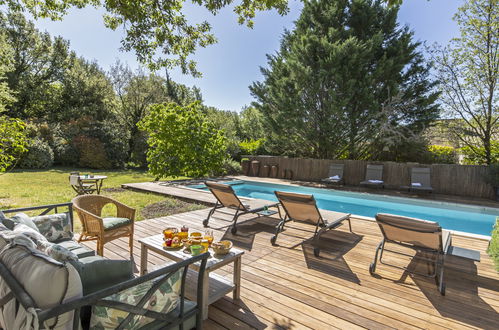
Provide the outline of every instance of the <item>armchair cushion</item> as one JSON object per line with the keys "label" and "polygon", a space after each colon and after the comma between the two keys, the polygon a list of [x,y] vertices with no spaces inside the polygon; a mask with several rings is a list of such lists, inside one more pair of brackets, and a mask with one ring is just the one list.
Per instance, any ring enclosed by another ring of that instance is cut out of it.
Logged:
{"label": "armchair cushion", "polygon": [[73,233],[71,227],[70,219],[67,213],[60,213],[58,214],[54,214],[38,216],[32,218],[33,222],[40,232],[40,233],[46,237],[48,241],[56,243],[63,241],[70,240],[73,238]]}
{"label": "armchair cushion", "polygon": [[[147,300],[142,308],[165,314],[167,314],[175,309],[179,303],[179,297],[183,270],[180,269],[169,277],[165,282],[161,284]],[[106,329],[117,328],[122,321],[127,317],[128,313],[120,310],[102,306],[93,306],[92,315],[90,325],[91,329]],[[107,300],[125,303],[131,305],[136,306],[152,287],[157,283],[158,279],[152,280],[122,291],[105,298]],[[136,315],[125,329],[138,329],[147,325],[154,320],[147,317]]]}
{"label": "armchair cushion", "polygon": [[70,261],[75,267],[79,274],[82,282],[84,295],[86,295],[111,286],[133,278],[133,263],[129,260],[110,260],[100,256],[92,256],[81,258],[77,261]]}
{"label": "armchair cushion", "polygon": [[103,223],[105,232],[106,231],[111,230],[127,225],[131,224],[133,221],[127,218],[111,217],[107,217],[109,218],[103,218]]}

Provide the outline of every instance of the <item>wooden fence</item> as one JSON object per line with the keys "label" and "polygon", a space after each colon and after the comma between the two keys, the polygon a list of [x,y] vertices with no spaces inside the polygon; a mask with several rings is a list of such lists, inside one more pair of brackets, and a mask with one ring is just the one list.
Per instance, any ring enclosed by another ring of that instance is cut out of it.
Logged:
{"label": "wooden fence", "polygon": [[275,156],[247,156],[251,161],[255,160],[260,161],[260,173],[263,173],[262,169],[264,165],[278,165],[278,177],[283,179],[284,175],[283,171],[287,169],[293,171],[293,179],[304,181],[318,181],[328,176],[329,165],[335,163],[345,163],[344,172],[345,185],[357,185],[365,179],[366,164],[383,164],[383,178],[386,188],[391,189],[400,189],[401,186],[406,186],[410,184],[410,169],[413,167],[431,167],[431,183],[435,193],[494,199],[494,192],[491,186],[485,182],[485,176],[487,172],[487,166],[469,165],[439,164],[433,164],[429,165],[414,163],[374,162],[359,160],[335,160],[291,158]]}

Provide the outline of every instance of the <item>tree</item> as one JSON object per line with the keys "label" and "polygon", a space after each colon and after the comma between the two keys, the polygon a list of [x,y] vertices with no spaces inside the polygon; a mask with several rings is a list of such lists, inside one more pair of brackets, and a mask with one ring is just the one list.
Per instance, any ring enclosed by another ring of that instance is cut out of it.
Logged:
{"label": "tree", "polygon": [[[429,80],[429,68],[418,49],[420,43],[412,41],[412,34],[407,27],[400,28],[396,23],[398,7],[386,7],[382,1],[358,0],[317,1],[313,0],[305,3],[302,13],[292,32],[285,31],[278,54],[268,56],[268,68],[262,69],[265,81],[255,83],[249,88],[256,99],[254,105],[266,116],[266,124],[271,129],[269,145],[274,147],[276,151],[290,155],[323,158],[348,158],[355,159],[376,158],[383,149],[383,140],[392,140],[393,135],[410,140],[412,134],[420,132],[439,115],[438,105],[433,104],[439,94],[433,91],[434,83]],[[382,125],[387,128],[382,135],[379,129]]]}
{"label": "tree", "polygon": [[149,136],[148,140],[149,148],[147,155],[150,173],[158,178],[169,176],[177,177],[182,176],[199,177],[204,176],[219,169],[227,157],[226,146],[226,140],[223,132],[215,128],[213,124],[208,121],[202,110],[202,105],[198,101],[184,107],[172,102],[167,104],[152,105],[148,113],[139,124],[139,128],[147,132]]}
{"label": "tree", "polygon": [[[190,73],[196,76],[201,75],[196,69],[196,63],[188,58],[199,47],[205,47],[215,43],[216,39],[212,33],[210,24],[206,21],[200,23],[192,24],[182,11],[186,0],[169,0],[147,1],[126,0],[122,1],[106,0],[60,0],[46,1],[16,0],[0,0],[0,6],[4,6],[13,12],[27,11],[35,18],[49,18],[53,20],[60,20],[70,8],[82,8],[88,6],[101,7],[105,8],[104,24],[113,31],[123,27],[126,36],[122,39],[122,49],[126,51],[134,50],[139,61],[144,64],[148,64],[150,69],[180,67],[183,73]],[[282,15],[288,12],[287,0],[242,0],[234,8],[239,23],[253,26],[253,22],[256,12],[275,9]],[[236,2],[232,0],[192,0],[192,3],[204,7],[214,15],[221,9]]]}
{"label": "tree", "polygon": [[59,37],[52,39],[48,33],[41,33],[35,28],[33,23],[29,21],[20,13],[10,13],[5,15],[0,12],[0,33],[4,34],[7,42],[12,50],[12,69],[6,75],[9,87],[16,94],[16,101],[9,107],[6,115],[23,119],[34,116],[38,117],[45,116],[47,109],[54,107],[57,85],[61,80],[74,55],[69,52],[69,42]]}
{"label": "tree", "polygon": [[491,164],[494,159],[493,150],[495,144],[499,143],[499,93],[498,89],[499,75],[499,2],[495,0],[469,0],[459,10],[453,19],[460,25],[460,37],[452,40],[451,45],[445,48],[438,47],[435,51],[435,59],[438,65],[438,75],[443,93],[441,100],[444,105],[447,117],[460,119],[449,121],[451,131],[465,147],[468,159],[473,159],[479,164]]}

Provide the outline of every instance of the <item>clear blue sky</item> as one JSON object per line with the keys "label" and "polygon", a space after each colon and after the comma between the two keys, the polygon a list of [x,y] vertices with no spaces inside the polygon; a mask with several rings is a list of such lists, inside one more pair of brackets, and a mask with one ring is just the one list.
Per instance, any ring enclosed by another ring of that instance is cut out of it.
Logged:
{"label": "clear blue sky", "polygon": [[[199,50],[193,58],[198,62],[198,68],[203,74],[203,78],[193,78],[174,71],[171,77],[176,81],[190,86],[195,85],[201,88],[205,104],[226,110],[240,111],[244,105],[249,105],[252,101],[248,86],[254,81],[261,80],[260,66],[266,66],[266,54],[274,53],[279,47],[279,42],[284,29],[292,29],[294,21],[298,18],[302,5],[300,1],[290,0],[290,13],[282,18],[275,12],[260,13],[255,20],[255,27],[251,29],[238,25],[235,14],[228,7],[214,18],[204,10],[188,7],[188,17],[195,23],[206,19],[212,24],[213,31],[218,39],[218,44]],[[73,11],[61,22],[54,22],[43,20],[35,22],[39,29],[48,31],[51,35],[60,35],[66,39],[70,40],[71,46],[79,55],[91,60],[95,60],[107,71],[117,58],[133,67],[138,67],[134,54],[119,52],[120,42],[123,35],[122,31],[112,31],[105,28],[102,22],[102,12],[92,8],[87,8]],[[399,24],[407,25],[414,31],[416,40],[424,41],[431,45],[435,42],[445,44],[452,38],[458,35],[458,29],[452,17],[463,0],[405,0],[399,13]]]}

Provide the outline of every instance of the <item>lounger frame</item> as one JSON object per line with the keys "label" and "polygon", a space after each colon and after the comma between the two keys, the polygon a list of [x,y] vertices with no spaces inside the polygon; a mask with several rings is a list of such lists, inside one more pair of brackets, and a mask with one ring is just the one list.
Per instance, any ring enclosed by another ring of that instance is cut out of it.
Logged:
{"label": "lounger frame", "polygon": [[[208,227],[210,218],[216,210],[223,208],[235,209],[236,211],[233,217],[232,222],[231,233],[236,235],[237,231],[237,221],[240,216],[251,213],[256,213],[264,211],[266,208],[277,207],[279,203],[268,202],[270,204],[252,208],[242,203],[230,185],[225,185],[217,183],[209,182],[204,182],[210,191],[217,200],[214,206],[210,211],[207,217],[203,222],[204,227]],[[218,190],[225,189],[229,192],[233,194],[233,198],[239,203],[236,205],[230,205],[226,204],[218,194]],[[224,186],[223,188],[220,186]]]}
{"label": "lounger frame", "polygon": [[[350,233],[352,230],[350,214],[346,214],[342,217],[328,223],[324,219],[317,206],[316,200],[313,195],[303,195],[311,198],[314,203],[314,207],[318,217],[317,223],[315,225],[315,229],[313,238],[313,241],[317,243],[323,233],[331,229],[338,227],[344,220],[348,220]],[[285,224],[291,221],[296,221],[289,215],[290,213],[286,207],[285,202],[282,202],[280,195],[281,193],[275,190],[275,194],[280,202],[280,207],[282,207],[284,211],[284,217],[281,216],[281,211],[279,213],[281,220],[277,226],[275,233],[271,240],[272,245],[275,245],[278,236],[284,229]],[[314,255],[318,257],[320,252],[320,248],[315,243],[316,247],[314,249]],[[305,222],[303,221],[297,220],[300,222]]]}
{"label": "lounger frame", "polygon": [[[414,229],[410,229],[411,231],[430,234],[435,233],[439,233],[439,245],[443,248],[438,250],[419,246],[399,241],[388,239],[383,227],[379,222],[383,223],[383,220],[376,216],[377,222],[384,237],[381,242],[377,246],[373,262],[370,264],[369,269],[370,274],[374,276],[378,260],[381,264],[395,268],[401,269],[411,274],[425,277],[434,278],[439,291],[441,295],[445,295],[445,285],[444,276],[446,249],[451,245],[451,237],[449,237],[449,241],[447,247],[445,242],[442,241],[442,228],[438,227],[436,231],[432,232]],[[424,261],[426,261],[428,270],[426,274],[418,272],[412,271],[406,267],[402,267],[382,261],[384,252],[388,252]],[[392,243],[415,251],[416,255],[413,255],[388,249],[385,246],[386,243]],[[389,225],[395,227],[406,230],[407,228],[390,223]],[[424,252],[425,256],[420,256],[416,254]],[[425,257],[429,255],[432,257]]]}

